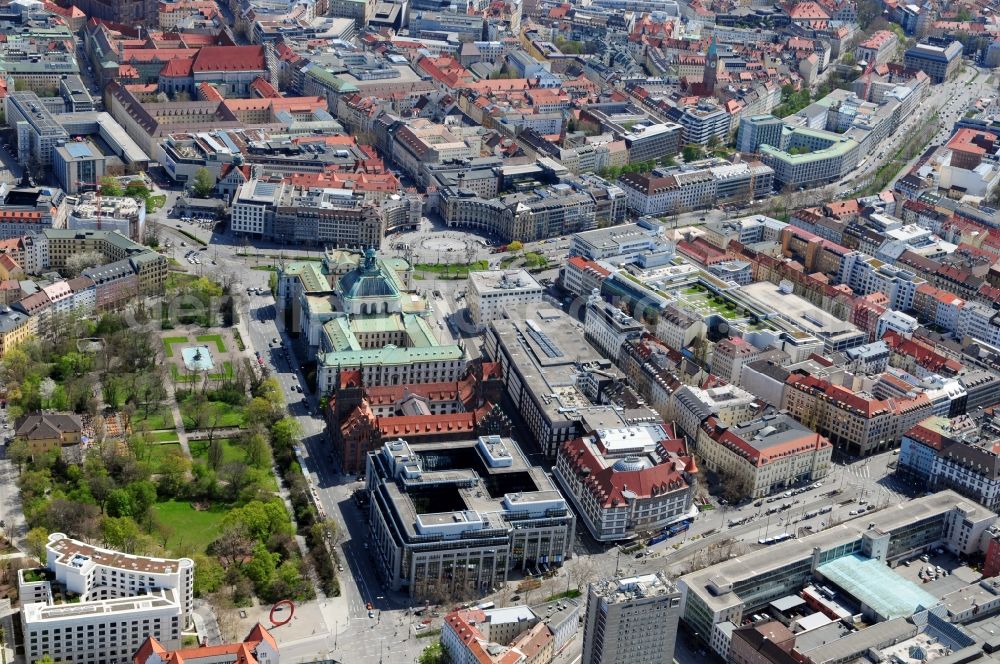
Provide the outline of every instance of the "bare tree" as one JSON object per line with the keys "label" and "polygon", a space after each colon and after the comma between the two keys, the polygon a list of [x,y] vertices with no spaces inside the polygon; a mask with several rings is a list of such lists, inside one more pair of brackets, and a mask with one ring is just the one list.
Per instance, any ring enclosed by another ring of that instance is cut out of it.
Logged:
{"label": "bare tree", "polygon": [[568,576],[576,589],[586,592],[586,588],[594,581],[597,575],[597,568],[592,558],[577,556],[567,564],[567,568]]}

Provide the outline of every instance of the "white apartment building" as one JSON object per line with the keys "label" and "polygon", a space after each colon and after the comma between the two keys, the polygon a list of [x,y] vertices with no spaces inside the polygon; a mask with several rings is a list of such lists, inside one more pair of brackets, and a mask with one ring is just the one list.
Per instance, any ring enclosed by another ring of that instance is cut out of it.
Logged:
{"label": "white apartment building", "polygon": [[[70,538],[62,533],[52,533],[46,546],[47,589],[41,591],[36,584],[25,584],[26,597],[45,600],[23,604],[22,623],[26,660],[30,664],[48,654],[56,661],[78,664],[127,664],[148,636],[153,636],[167,647],[176,648],[181,646],[181,631],[188,626],[193,607],[194,562],[189,559],[162,559],[131,555],[90,545]],[[58,603],[54,600],[53,585],[80,601]]]}
{"label": "white apartment building", "polygon": [[259,237],[264,235],[266,227],[273,216],[273,211],[281,197],[283,186],[279,183],[261,181],[253,177],[238,188],[232,203],[230,227],[235,234],[255,236]]}
{"label": "white apartment building", "polygon": [[846,284],[858,295],[865,295],[875,292],[884,293],[889,299],[889,308],[901,311],[912,310],[917,287],[927,282],[911,271],[899,268],[858,252],[852,252],[844,256],[838,277],[839,281]]}
{"label": "white apartment building", "polygon": [[541,303],[542,299],[543,289],[529,273],[522,269],[516,270],[500,270],[469,272],[468,285],[466,292],[466,302],[472,321],[478,330],[483,330],[494,320],[505,318],[506,312],[522,310],[529,306]]}
{"label": "white apartment building", "polygon": [[993,309],[977,301],[966,302],[959,313],[957,335],[961,339],[971,337],[995,346],[1000,344],[1000,313]]}
{"label": "white apartment building", "polygon": [[693,440],[697,439],[699,429],[704,421],[713,415],[727,425],[734,425],[749,420],[757,409],[756,398],[748,392],[732,384],[725,384],[705,389],[685,385],[673,393],[671,401],[672,416],[678,427]]}
{"label": "white apartment building", "polygon": [[659,312],[656,329],[656,336],[665,344],[671,348],[677,350],[684,349],[696,339],[705,336],[707,332],[707,327],[702,319],[676,307],[672,303]]}
{"label": "white apartment building", "polygon": [[616,307],[600,299],[599,295],[591,294],[587,306],[584,324],[586,338],[607,358],[616,361],[621,350],[626,341],[640,339],[645,329],[642,324]]}
{"label": "white apartment building", "polygon": [[77,664],[127,664],[149,634],[172,649],[182,645],[181,629],[184,617],[174,589],[157,589],[139,597],[119,597],[100,601],[57,605],[42,603],[29,604],[21,608],[26,661],[30,664],[48,655],[56,661]]}
{"label": "white apartment building", "polygon": [[638,215],[661,215],[713,206],[726,201],[748,201],[769,196],[773,187],[773,169],[759,161],[743,161],[734,164],[722,159],[713,158],[690,163],[679,167],[657,168],[648,174],[630,173],[622,176],[618,181],[625,193],[628,207]]}
{"label": "white apartment building", "polygon": [[902,336],[909,338],[919,327],[919,322],[913,317],[900,311],[890,310],[881,315],[877,321],[876,332],[876,339],[881,339],[887,331],[892,330]]}
{"label": "white apartment building", "polygon": [[74,301],[72,289],[67,281],[58,281],[42,288],[42,290],[48,297],[51,304],[50,315],[56,315],[69,313],[73,309]]}

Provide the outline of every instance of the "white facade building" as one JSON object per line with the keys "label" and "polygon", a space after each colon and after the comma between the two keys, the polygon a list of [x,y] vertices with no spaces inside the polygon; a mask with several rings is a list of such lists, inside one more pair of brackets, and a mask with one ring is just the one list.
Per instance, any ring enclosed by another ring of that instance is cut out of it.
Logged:
{"label": "white facade building", "polygon": [[529,273],[522,269],[516,270],[499,270],[470,272],[468,278],[468,287],[466,293],[466,301],[472,322],[478,330],[483,330],[491,322],[505,317],[506,312],[526,309],[529,305],[541,304],[543,289]]}
{"label": "white facade building", "polygon": [[265,229],[271,219],[275,205],[280,201],[283,185],[277,183],[261,181],[253,177],[238,188],[232,203],[230,227],[233,233],[260,237],[265,233]]}
{"label": "white facade building", "polygon": [[586,338],[607,358],[616,361],[619,353],[626,341],[640,339],[645,329],[642,324],[616,307],[600,299],[600,297],[595,293],[589,298],[584,322]]}
{"label": "white facade building", "polygon": [[919,326],[919,322],[913,317],[900,311],[886,311],[878,320],[876,330],[876,339],[881,339],[887,331],[892,330],[909,339]]}
{"label": "white facade building", "polygon": [[980,302],[973,301],[965,303],[959,313],[957,335],[961,339],[971,337],[995,346],[1000,344],[1000,313]]}
{"label": "white facade building", "polygon": [[[132,661],[132,657],[148,636],[152,636],[169,648],[179,648],[182,642],[181,631],[188,627],[193,607],[194,562],[189,559],[162,559],[137,556],[97,547],[72,539],[61,533],[52,533],[46,547],[47,570],[50,576],[49,589],[42,593],[36,588],[27,595],[35,599],[45,597],[45,601],[26,603],[21,610],[26,660],[30,664],[48,654],[55,660],[75,664],[124,664]],[[79,602],[60,604],[53,601],[52,583],[66,592],[79,597]]]}

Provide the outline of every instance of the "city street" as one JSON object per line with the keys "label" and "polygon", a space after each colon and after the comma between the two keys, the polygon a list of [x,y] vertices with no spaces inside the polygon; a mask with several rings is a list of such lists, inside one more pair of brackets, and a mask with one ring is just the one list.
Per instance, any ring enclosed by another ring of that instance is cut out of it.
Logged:
{"label": "city street", "polygon": [[[274,301],[267,289],[268,271],[247,269],[253,258],[238,255],[238,245],[215,245],[200,254],[213,256],[218,265],[184,265],[189,269],[233,272],[240,281],[239,289],[264,289],[263,294],[250,294],[242,324],[248,355],[259,350],[269,370],[278,378],[290,410],[303,428],[301,455],[321,510],[337,522],[341,537],[337,547],[344,570],[340,575],[342,597],[316,600],[326,627],[309,636],[280,644],[288,662],[310,661],[319,651],[344,662],[413,661],[433,639],[417,639],[407,596],[384,591],[367,553],[367,519],[352,499],[352,492],[361,486],[354,477],[340,474],[332,461],[323,418],[312,413],[320,412],[315,395],[296,391],[293,387],[306,385],[295,354],[284,352],[296,342],[277,324]],[[664,569],[676,576],[689,571],[693,557],[715,545],[733,543],[731,551],[740,552],[759,547],[757,540],[786,532],[800,537],[851,518],[862,502],[880,506],[898,503],[903,494],[888,465],[897,457],[889,453],[835,466],[820,488],[756,507],[752,503],[737,507],[718,506],[699,515],[687,533],[643,550],[641,559],[592,541],[582,525],[577,532],[576,559],[566,564],[569,568],[583,559],[592,569],[592,579]],[[419,283],[434,307],[442,342],[456,338],[447,325],[449,312],[463,314],[466,280],[429,279]],[[525,595],[517,603],[535,602],[568,588],[573,577],[566,569]],[[556,661],[560,664],[577,664],[582,646],[582,630]],[[696,648],[679,639],[676,658],[680,664],[704,661]],[[471,353],[477,353],[478,338],[461,328]],[[763,510],[792,502],[790,509],[767,516]],[[831,504],[833,511],[805,519],[805,514]],[[177,250],[180,236],[167,225],[165,234],[172,237]],[[500,606],[513,590],[490,597]],[[730,528],[728,522],[748,518],[750,522]],[[184,229],[208,240],[208,231]],[[430,626],[430,630],[440,627],[440,616]],[[373,607],[374,619],[368,616],[368,603]],[[182,258],[188,247],[175,252]],[[381,623],[392,623],[391,633]],[[513,589],[519,581],[515,579],[508,584]]]}
{"label": "city street", "polygon": [[[323,253],[315,249],[251,247],[195,223],[165,218],[167,208],[151,217],[161,224],[161,241],[172,245],[167,253],[179,261],[181,268],[195,274],[232,275],[244,309],[239,326],[250,358],[259,351],[265,366],[278,380],[292,415],[302,428],[300,456],[320,510],[338,523],[341,596],[308,603],[323,619],[311,634],[281,641],[282,657],[289,662],[316,660],[317,653],[345,662],[413,661],[434,639],[417,639],[408,596],[385,591],[368,555],[366,515],[351,496],[361,485],[354,476],[341,474],[333,461],[317,395],[310,393],[299,363],[302,350],[283,327],[268,286],[269,270],[251,269],[299,257],[319,258]],[[785,532],[800,537],[855,517],[861,504],[884,506],[897,503],[904,496],[888,465],[897,457],[890,454],[835,465],[821,487],[756,506],[752,502],[738,507],[719,505],[700,514],[686,533],[640,551],[640,556],[592,541],[583,524],[578,527],[574,559],[538,589],[522,593],[516,602],[509,601],[521,579],[511,579],[506,590],[488,598],[498,603],[536,603],[569,587],[578,576],[571,572],[578,564],[592,570],[588,580],[664,569],[675,576],[686,572],[716,545],[729,546],[735,554],[760,546],[758,540]],[[432,326],[443,344],[464,340],[471,355],[478,355],[481,337],[472,332],[465,315],[467,279],[440,279],[426,271],[415,284],[433,307]],[[456,229],[433,228],[429,222],[421,230],[388,239],[389,253],[402,256],[408,253],[401,243],[422,249],[410,252],[416,261],[437,262],[437,246],[454,248],[441,261],[459,263],[482,258],[494,266],[507,254],[493,254],[472,234]],[[568,248],[568,237],[526,244],[523,250],[544,253],[553,267],[534,276],[553,280]],[[557,659],[558,664],[576,664],[580,657],[583,630]],[[680,638],[676,658],[683,664],[703,660],[697,649]],[[677,224],[702,223],[726,216],[718,210],[684,215]],[[203,251],[185,233],[212,244]],[[185,258],[193,249],[200,262],[193,265]],[[789,508],[767,515],[765,510],[788,504]],[[424,632],[440,628],[440,615]],[[827,505],[834,508],[826,514],[812,514]],[[730,521],[748,521],[730,528]]]}
{"label": "city street", "polygon": [[[870,179],[886,161],[891,160],[902,145],[911,137],[916,129],[927,122],[937,112],[940,129],[931,140],[931,144],[940,144],[951,136],[953,124],[962,117],[968,105],[987,92],[986,86],[990,76],[988,72],[980,72],[976,67],[968,66],[965,71],[948,83],[931,86],[928,95],[904,123],[878,145],[861,166],[838,183],[837,195],[849,195],[869,185]],[[920,155],[918,154],[893,178],[888,187],[892,187],[897,179],[906,173]]]}
{"label": "city street", "polygon": [[[353,478],[338,473],[330,457],[329,444],[316,395],[309,393],[296,354],[287,351],[296,342],[276,321],[275,302],[268,289],[269,271],[248,269],[255,263],[254,257],[241,256],[241,245],[230,243],[216,243],[210,232],[195,225],[171,219],[162,225],[162,242],[168,240],[174,245],[169,252],[190,272],[218,275],[227,271],[235,276],[237,292],[246,293],[247,289],[263,289],[263,294],[248,295],[239,327],[250,358],[259,351],[267,368],[279,381],[291,415],[297,419],[302,430],[301,456],[323,512],[336,521],[340,532],[339,555],[344,571],[340,573],[341,597],[316,599],[326,626],[307,638],[281,643],[283,662],[315,661],[318,652],[345,662],[413,661],[423,647],[431,642],[415,639],[403,610],[404,597],[389,597],[382,591],[364,546],[367,521],[351,499],[351,492],[358,486]],[[192,241],[177,230],[177,223],[187,232],[205,241],[212,240],[211,249],[197,253],[203,259],[200,265],[189,265],[183,256],[194,247]],[[396,636],[389,635],[383,627],[377,639],[372,638],[373,630],[386,621],[394,621],[397,627]],[[368,602],[374,606],[375,619],[368,618]],[[306,392],[296,391],[293,386],[301,386]]]}

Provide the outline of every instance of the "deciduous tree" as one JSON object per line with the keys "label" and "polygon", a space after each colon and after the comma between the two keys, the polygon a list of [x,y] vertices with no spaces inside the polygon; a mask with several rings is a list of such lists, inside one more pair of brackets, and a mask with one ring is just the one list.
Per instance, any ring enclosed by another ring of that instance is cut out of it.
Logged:
{"label": "deciduous tree", "polygon": [[46,559],[46,546],[48,542],[48,533],[45,528],[37,527],[30,530],[25,537],[26,546],[30,555],[44,563]]}
{"label": "deciduous tree", "polygon": [[214,178],[208,168],[202,167],[195,172],[194,179],[192,186],[192,191],[195,196],[201,198],[207,198],[213,192],[215,185]]}

